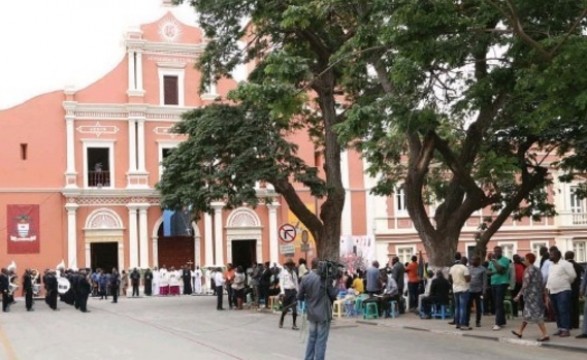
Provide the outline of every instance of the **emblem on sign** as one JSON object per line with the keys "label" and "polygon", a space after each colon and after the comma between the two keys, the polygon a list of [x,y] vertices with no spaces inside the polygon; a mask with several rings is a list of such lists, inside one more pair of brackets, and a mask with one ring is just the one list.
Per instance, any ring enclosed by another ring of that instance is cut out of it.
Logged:
{"label": "emblem on sign", "polygon": [[289,224],[283,224],[279,229],[279,235],[281,239],[285,242],[292,242],[296,237],[297,233],[296,229],[293,225]]}

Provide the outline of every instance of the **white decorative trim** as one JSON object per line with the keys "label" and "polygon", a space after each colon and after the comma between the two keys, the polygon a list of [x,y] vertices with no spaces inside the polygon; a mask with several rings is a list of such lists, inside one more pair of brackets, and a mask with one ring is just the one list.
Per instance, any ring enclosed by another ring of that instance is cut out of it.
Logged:
{"label": "white decorative trim", "polygon": [[[540,247],[544,246],[548,248],[549,242],[546,240],[533,240],[535,241],[530,241],[530,248],[531,252],[535,254],[538,258],[539,256],[539,251]],[[535,252],[534,250],[535,246],[537,248]]]}
{"label": "white decorative trim", "polygon": [[101,125],[98,120],[94,125],[82,125],[77,127],[76,130],[78,133],[85,134],[93,134],[97,137],[99,137],[103,134],[111,134],[113,135],[119,132],[121,130],[117,126],[109,125]]}
{"label": "white decorative trim", "polygon": [[104,186],[103,188],[115,188],[115,165],[114,161],[115,157],[114,155],[115,147],[115,140],[109,139],[81,139],[83,143],[83,180],[84,188],[88,188],[88,170],[89,172],[87,154],[88,148],[109,148],[109,162],[110,182],[110,186]]}
{"label": "white decorative trim", "polygon": [[244,207],[239,207],[231,212],[227,219],[227,228],[242,227],[261,227],[261,222],[258,216],[255,212],[248,208]]}
{"label": "white decorative trim", "polygon": [[110,209],[106,208],[99,208],[90,213],[86,219],[84,230],[85,230],[124,229],[122,220],[118,214],[114,211]]}
{"label": "white decorative trim", "polygon": [[[183,107],[185,102],[185,69],[166,68],[158,67],[159,89],[159,102],[160,106],[167,107]],[[177,76],[178,80],[178,105],[168,105],[164,104],[164,76]]]}
{"label": "white decorative trim", "polygon": [[158,179],[160,180],[163,172],[163,168],[162,164],[163,158],[163,150],[166,149],[175,149],[179,145],[180,141],[172,141],[168,140],[164,141],[162,140],[158,140],[158,164],[159,164],[158,168],[159,170],[158,175]]}
{"label": "white decorative trim", "polygon": [[399,251],[408,249],[411,250],[411,255],[409,255],[410,257],[416,255],[416,245],[395,245],[395,255],[400,258],[400,262],[402,262],[402,264],[411,260],[409,259],[402,259],[399,255]]}

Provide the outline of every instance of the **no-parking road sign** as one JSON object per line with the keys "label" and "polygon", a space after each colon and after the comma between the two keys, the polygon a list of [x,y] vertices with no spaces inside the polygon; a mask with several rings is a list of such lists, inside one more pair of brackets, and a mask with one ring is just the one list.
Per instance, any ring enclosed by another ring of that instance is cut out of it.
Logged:
{"label": "no-parking road sign", "polygon": [[295,239],[296,235],[297,234],[296,229],[293,225],[289,224],[283,224],[279,229],[279,235],[281,239],[285,242],[291,242]]}

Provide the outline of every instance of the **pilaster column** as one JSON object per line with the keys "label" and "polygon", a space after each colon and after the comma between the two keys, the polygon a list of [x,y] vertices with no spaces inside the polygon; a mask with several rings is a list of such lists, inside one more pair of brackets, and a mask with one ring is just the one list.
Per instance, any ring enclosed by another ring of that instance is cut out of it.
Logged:
{"label": "pilaster column", "polygon": [[129,267],[131,268],[138,267],[138,240],[137,213],[137,209],[136,205],[127,205],[129,212]]}
{"label": "pilaster column", "polygon": [[204,265],[210,265],[214,264],[213,249],[213,244],[212,233],[213,235],[212,226],[212,219],[211,214],[205,213],[204,218],[204,230],[205,252]]}
{"label": "pilaster column", "polygon": [[210,204],[214,209],[214,227],[215,231],[214,235],[215,239],[215,264],[218,265],[224,264],[224,253],[223,244],[224,246],[223,221],[222,210],[225,204],[222,202],[214,202]]}
{"label": "pilaster column", "polygon": [[75,160],[74,137],[74,116],[70,115],[66,115],[66,147],[67,155],[66,153],[67,163],[67,168],[66,173],[75,173]]}
{"label": "pilaster column", "polygon": [[118,244],[118,269],[120,273],[123,269],[125,269],[124,247],[124,244],[121,240]]}
{"label": "pilaster column", "polygon": [[201,241],[201,237],[199,234],[194,236],[194,270],[196,265],[200,265],[201,261],[201,245],[200,247]]}
{"label": "pilaster column", "polygon": [[129,140],[129,167],[128,172],[133,173],[137,171],[137,153],[136,148],[137,150],[136,143],[136,119],[132,118],[129,118],[128,122],[129,132],[128,130]]}
{"label": "pilaster column", "polygon": [[158,238],[159,237],[156,236],[152,237],[152,244],[153,262],[153,267],[157,267],[159,266],[158,261]]}
{"label": "pilaster column", "polygon": [[85,243],[85,267],[91,267],[91,244],[89,243]]}
{"label": "pilaster column", "polygon": [[353,219],[351,205],[352,207],[352,203],[350,187],[351,186],[350,181],[349,158],[349,152],[345,150],[341,152],[340,164],[342,183],[343,187],[345,190],[345,198],[342,214],[341,235],[352,235],[353,231],[352,232]]}
{"label": "pilaster column", "polygon": [[147,215],[148,205],[142,205],[139,209],[139,245],[140,253],[139,264],[140,268],[145,269],[149,267],[149,262],[148,253],[149,255],[148,246],[148,230]]}
{"label": "pilaster column", "polygon": [[77,236],[76,213],[77,209],[80,205],[73,203],[66,203],[65,207],[67,211],[67,237],[68,261],[67,266],[70,268],[74,267],[78,267],[77,260]]}
{"label": "pilaster column", "polygon": [[137,50],[136,53],[136,78],[137,76],[136,82],[137,86],[137,90],[142,91],[143,89],[143,78],[142,57],[142,50]]}
{"label": "pilaster column", "polygon": [[270,260],[271,263],[277,263],[279,259],[279,246],[278,237],[277,214],[277,209],[280,205],[278,201],[274,201],[270,204],[266,204],[269,210],[269,238]]}
{"label": "pilaster column", "polygon": [[138,163],[138,172],[145,172],[145,125],[144,127],[145,121],[144,117],[137,120],[138,127],[137,132],[137,141]]}
{"label": "pilaster column", "polygon": [[129,48],[128,53],[128,90],[131,91],[136,90],[135,81],[135,59],[134,57],[135,51]]}

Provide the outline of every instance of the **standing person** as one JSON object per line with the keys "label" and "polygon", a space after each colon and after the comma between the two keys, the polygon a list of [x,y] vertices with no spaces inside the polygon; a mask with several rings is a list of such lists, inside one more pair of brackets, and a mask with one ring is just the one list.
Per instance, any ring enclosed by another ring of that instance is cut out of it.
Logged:
{"label": "standing person", "polygon": [[119,290],[121,281],[120,276],[116,268],[112,268],[112,273],[110,279],[110,286],[113,298],[112,304],[113,303],[117,303],[118,299]]}
{"label": "standing person", "polygon": [[314,258],[311,263],[312,270],[302,279],[298,296],[298,301],[305,301],[307,312],[307,319],[309,323],[308,340],[304,358],[306,360],[323,360],[325,356],[331,321],[332,321],[332,302],[336,299],[338,291],[334,286],[334,279],[327,278],[325,274],[319,272],[318,265],[318,259]]}
{"label": "standing person", "polygon": [[269,308],[269,302],[268,304],[269,295],[269,291],[271,283],[271,274],[272,276],[271,270],[269,267],[270,262],[265,262],[264,266],[260,268],[261,274],[259,285],[260,293],[260,299],[262,299],[264,303],[265,308]]}
{"label": "standing person", "polygon": [[279,323],[279,328],[283,328],[284,319],[291,307],[293,322],[292,330],[299,330],[296,323],[297,317],[297,308],[296,303],[298,288],[298,278],[295,269],[295,263],[290,259],[284,264],[285,268],[281,273],[279,278],[280,288],[280,295],[283,299],[283,307]]}
{"label": "standing person", "polygon": [[135,267],[132,272],[131,271],[130,277],[132,288],[132,297],[139,296],[140,275],[140,273],[136,267]]}
{"label": "standing person", "polygon": [[300,258],[298,261],[298,276],[300,280],[301,280],[303,276],[307,274],[309,270],[308,270],[306,265],[306,261],[304,258]]}
{"label": "standing person", "polygon": [[78,294],[79,310],[84,313],[91,312],[87,308],[87,304],[88,298],[91,292],[91,285],[88,279],[87,273],[85,269],[80,269],[80,275],[78,281]]}
{"label": "standing person", "polygon": [[[522,287],[523,279],[525,268],[522,258],[516,253],[513,257],[513,271],[515,271],[515,284],[512,294],[519,294]],[[523,296],[517,302],[513,302],[512,307],[512,312],[514,317],[518,317],[518,310],[523,310],[524,305],[524,301]]]}
{"label": "standing person", "polygon": [[156,296],[160,294],[159,285],[160,287],[160,272],[157,267],[154,267],[153,272],[152,292],[153,295]]}
{"label": "standing person", "polygon": [[217,310],[225,310],[223,307],[223,290],[225,282],[224,276],[221,268],[217,268],[214,274],[214,278],[215,290],[217,297]]}
{"label": "standing person", "polygon": [[202,280],[201,282],[202,276],[202,272],[199,266],[196,266],[196,268],[194,272],[194,289],[196,294],[201,294],[202,292]]}
{"label": "standing person", "polygon": [[558,331],[554,334],[562,337],[566,337],[570,336],[570,331],[571,321],[570,317],[571,295],[571,285],[576,278],[576,274],[572,264],[565,260],[561,259],[562,255],[558,249],[550,250],[550,258],[551,262],[548,279],[546,285],[550,295],[550,299],[553,305]]}
{"label": "standing person", "polygon": [[405,286],[404,276],[405,272],[405,268],[399,259],[400,258],[396,256],[392,258],[392,276],[397,284],[400,297],[399,310],[401,314],[405,313],[405,309],[406,305],[403,298]]}
{"label": "standing person", "polygon": [[[539,253],[541,257],[540,264],[540,269],[541,271],[544,284],[546,284],[548,277],[550,266],[552,263],[550,259],[549,249],[547,247],[543,246],[541,247],[540,248]],[[550,250],[556,249],[555,245]]]}
{"label": "standing person", "polygon": [[565,260],[572,264],[576,274],[576,278],[571,285],[571,306],[570,310],[571,324],[570,329],[579,329],[579,316],[580,318],[579,307],[580,291],[581,279],[583,272],[583,267],[576,263],[574,259],[575,255],[573,251],[567,251],[565,254]]}
{"label": "standing person", "polygon": [[224,275],[227,293],[228,295],[228,299],[229,309],[233,309],[233,307],[235,304],[234,294],[232,288],[232,284],[234,279],[235,271],[231,263],[227,263],[227,269]]}
{"label": "standing person", "polygon": [[380,279],[379,262],[377,261],[373,261],[371,266],[366,270],[366,293],[372,296],[380,293],[381,289]]}
{"label": "standing person", "polygon": [[499,330],[506,325],[506,319],[504,305],[505,295],[510,282],[509,270],[510,264],[510,260],[502,255],[502,248],[499,246],[494,247],[493,255],[489,263],[488,273],[491,277],[491,284],[494,307],[495,307],[495,323],[492,330],[496,331]]}
{"label": "standing person", "polygon": [[0,290],[2,294],[2,306],[3,312],[8,312],[9,310],[10,303],[9,290],[9,285],[10,283],[7,269],[6,268],[2,268],[0,274]]}
{"label": "standing person", "polygon": [[183,295],[191,295],[192,293],[192,282],[191,269],[187,266],[189,265],[184,265],[182,269],[181,276],[183,283]]}
{"label": "standing person", "polygon": [[31,271],[30,269],[26,269],[23,278],[23,289],[25,296],[25,300],[26,310],[29,311],[33,311],[33,285]]}
{"label": "standing person", "polygon": [[244,299],[245,295],[244,296],[245,283],[246,277],[244,272],[242,266],[239,265],[236,269],[234,278],[233,282],[231,286],[236,300],[236,310],[242,310],[243,308]]}
{"label": "standing person", "polygon": [[522,339],[523,332],[529,322],[533,322],[537,324],[542,333],[542,337],[536,340],[541,342],[550,340],[544,322],[544,286],[541,271],[533,265],[537,257],[532,253],[527,253],[524,259],[524,263],[525,267],[522,286],[519,292],[515,296],[513,300],[517,302],[523,297],[525,300],[525,305],[522,310],[523,316],[523,321],[518,331],[512,330],[512,334]]}
{"label": "standing person", "polygon": [[55,271],[49,271],[47,275],[45,280],[46,294],[46,302],[52,310],[57,310],[58,287],[58,283]]}
{"label": "standing person", "polygon": [[153,274],[150,268],[147,268],[144,274],[144,293],[147,297],[152,295],[153,285]]}
{"label": "standing person", "polygon": [[[576,336],[576,338],[581,339],[587,339],[587,316],[584,315],[587,314],[587,301],[585,301],[584,305],[582,331],[582,333]],[[587,294],[587,273],[582,279],[580,286],[580,296],[584,298]]]}
{"label": "standing person", "polygon": [[467,257],[461,257],[461,262],[453,265],[450,269],[450,276],[452,279],[452,286],[455,304],[455,324],[457,329],[464,330],[471,330],[471,327],[468,326],[469,322],[468,316],[470,311],[469,308],[469,291],[471,278],[469,270],[467,266]]}
{"label": "standing person", "polygon": [[179,271],[176,271],[173,265],[168,273],[169,285],[169,295],[180,295],[180,275]]}
{"label": "standing person", "polygon": [[468,310],[470,311],[472,303],[475,303],[476,313],[476,327],[481,327],[481,320],[483,312],[483,307],[482,302],[483,295],[486,291],[487,277],[487,271],[485,267],[481,266],[481,258],[478,256],[473,256],[471,262],[471,266],[469,267],[469,271],[471,278],[469,290],[469,303]]}
{"label": "standing person", "polygon": [[121,273],[121,287],[120,289],[121,295],[126,297],[127,295],[127,291],[129,283],[129,275],[127,271],[123,269]]}
{"label": "standing person", "polygon": [[418,259],[415,255],[411,257],[411,261],[408,265],[405,270],[408,276],[408,283],[409,303],[409,307],[408,305],[409,310],[413,311],[417,309],[418,292],[420,283],[420,278],[418,274]]}

